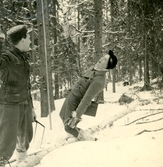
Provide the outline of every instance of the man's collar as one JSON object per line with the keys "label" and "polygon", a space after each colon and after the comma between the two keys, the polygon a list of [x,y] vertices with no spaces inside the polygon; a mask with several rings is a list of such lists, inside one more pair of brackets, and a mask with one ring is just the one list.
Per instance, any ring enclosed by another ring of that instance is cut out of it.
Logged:
{"label": "man's collar", "polygon": [[20,51],[18,48],[13,46],[12,49],[12,51],[17,55],[15,56],[21,57],[25,60],[29,59],[28,58],[27,53],[25,52]]}

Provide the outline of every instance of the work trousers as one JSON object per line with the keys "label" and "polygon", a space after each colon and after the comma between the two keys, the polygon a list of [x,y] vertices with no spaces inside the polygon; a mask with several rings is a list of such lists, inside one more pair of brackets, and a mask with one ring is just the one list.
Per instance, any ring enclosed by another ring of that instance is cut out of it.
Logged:
{"label": "work trousers", "polygon": [[60,116],[63,122],[64,126],[64,128],[66,132],[71,134],[75,137],[77,137],[79,133],[79,130],[81,129],[77,128],[71,128],[65,124],[64,123],[65,123],[67,119],[71,117],[73,111],[77,111],[76,110],[81,100],[81,98],[77,97],[71,92],[70,91],[66,98],[64,102],[60,112]]}
{"label": "work trousers", "polygon": [[0,159],[3,159],[4,161],[8,161],[11,157],[12,156],[15,149],[16,148],[18,152],[22,152],[27,151],[29,147],[29,143],[31,142],[33,136],[32,119],[32,105],[30,101],[28,104],[6,104],[0,105]]}

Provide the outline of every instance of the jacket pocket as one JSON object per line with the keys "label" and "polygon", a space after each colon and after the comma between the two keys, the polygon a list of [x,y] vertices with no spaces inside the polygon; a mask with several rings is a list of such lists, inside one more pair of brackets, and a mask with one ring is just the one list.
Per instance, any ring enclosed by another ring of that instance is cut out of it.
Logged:
{"label": "jacket pocket", "polygon": [[5,101],[8,102],[19,102],[20,100],[20,94],[18,93],[13,93],[15,94],[11,93],[6,93],[5,96]]}

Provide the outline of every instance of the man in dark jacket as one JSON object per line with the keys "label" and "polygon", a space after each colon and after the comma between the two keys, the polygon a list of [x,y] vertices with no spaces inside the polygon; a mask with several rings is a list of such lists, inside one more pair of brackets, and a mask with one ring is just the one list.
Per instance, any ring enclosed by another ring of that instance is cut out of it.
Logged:
{"label": "man in dark jacket", "polygon": [[99,94],[103,89],[105,85],[105,81],[106,73],[110,69],[116,68],[115,67],[117,63],[117,59],[113,52],[110,50],[108,54],[104,56],[96,63],[94,67],[92,67],[85,72],[85,73],[77,82],[72,88],[65,100],[60,112],[60,116],[63,122],[66,133],[67,132],[80,140],[92,140],[91,138],[85,137],[84,131],[76,127],[80,120],[82,116],[90,105],[93,98]]}
{"label": "man in dark jacket", "polygon": [[0,167],[4,167],[12,155],[16,147],[17,161],[17,167],[21,167],[26,166],[25,159],[27,155],[27,151],[29,147],[29,143],[31,142],[33,134],[32,123],[36,116],[33,107],[31,95],[30,90],[30,66],[28,61],[28,57],[26,52],[30,51],[30,42],[31,44],[30,35],[25,25],[19,25],[10,29],[7,34],[13,46],[10,50],[6,51],[1,55],[0,60],[1,81],[0,94]]}

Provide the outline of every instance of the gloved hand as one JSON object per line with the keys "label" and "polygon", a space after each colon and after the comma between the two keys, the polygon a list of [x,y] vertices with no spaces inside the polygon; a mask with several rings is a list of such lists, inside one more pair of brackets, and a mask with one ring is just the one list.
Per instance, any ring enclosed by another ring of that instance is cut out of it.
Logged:
{"label": "gloved hand", "polygon": [[77,117],[77,114],[75,110],[74,112],[73,110],[72,115],[70,118],[69,117],[67,121],[66,119],[65,125],[69,126],[71,128],[75,128],[80,121],[81,119]]}

